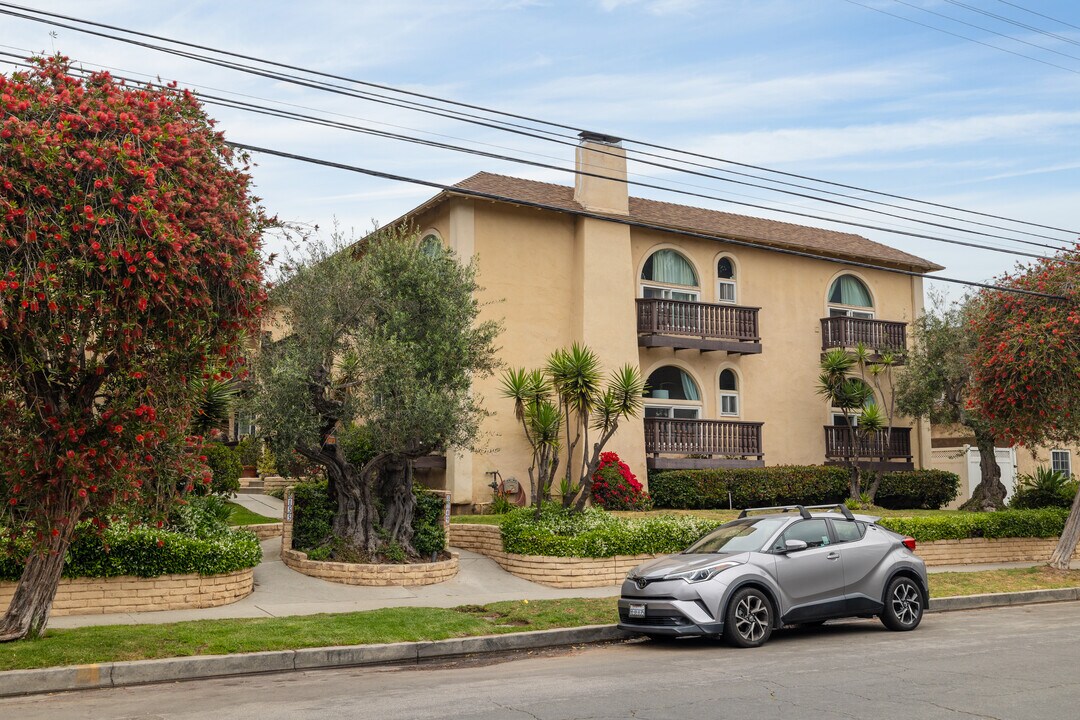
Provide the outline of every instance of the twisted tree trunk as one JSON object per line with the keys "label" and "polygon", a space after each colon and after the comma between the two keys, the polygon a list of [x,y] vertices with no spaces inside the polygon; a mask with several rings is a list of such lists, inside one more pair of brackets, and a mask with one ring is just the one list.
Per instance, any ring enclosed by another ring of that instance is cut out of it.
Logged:
{"label": "twisted tree trunk", "polygon": [[74,523],[68,522],[57,535],[47,534],[32,550],[6,613],[0,620],[0,642],[39,637],[43,635],[50,615],[54,599],[61,576],[65,557],[74,529]]}
{"label": "twisted tree trunk", "polygon": [[973,428],[977,447],[980,455],[980,483],[973,489],[971,498],[961,505],[960,509],[967,511],[992,511],[999,510],[1004,508],[1007,491],[1001,480],[1001,471],[996,459],[995,448],[996,443],[994,437],[986,431],[978,428]]}
{"label": "twisted tree trunk", "polygon": [[413,469],[411,461],[398,459],[385,465],[381,480],[380,497],[383,507],[383,519],[382,524],[387,542],[397,543],[408,555],[413,556],[417,554],[412,544],[413,530],[412,524],[415,512],[415,497],[413,493]]}
{"label": "twisted tree trunk", "polygon": [[1049,561],[1050,566],[1059,570],[1065,570],[1069,569],[1071,557],[1075,551],[1080,540],[1080,491],[1078,491],[1072,505],[1071,510],[1058,543]]}

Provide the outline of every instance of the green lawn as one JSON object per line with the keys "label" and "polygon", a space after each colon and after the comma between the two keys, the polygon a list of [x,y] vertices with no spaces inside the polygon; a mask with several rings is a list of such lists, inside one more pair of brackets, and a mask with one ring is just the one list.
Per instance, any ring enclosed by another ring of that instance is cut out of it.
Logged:
{"label": "green lawn", "polygon": [[[616,598],[573,599],[503,602],[449,609],[427,608],[396,608],[344,614],[272,618],[211,620],[155,625],[119,625],[48,631],[43,639],[0,644],[0,670],[22,669],[131,660],[333,646],[430,640],[611,623],[617,622]],[[964,573],[937,573],[930,575],[931,597],[938,598],[961,595],[1080,586],[1080,571],[1055,571],[1045,567]]]}
{"label": "green lawn", "polygon": [[281,519],[261,515],[253,512],[236,503],[231,502],[227,502],[230,512],[228,524],[234,526],[275,523],[280,523]]}

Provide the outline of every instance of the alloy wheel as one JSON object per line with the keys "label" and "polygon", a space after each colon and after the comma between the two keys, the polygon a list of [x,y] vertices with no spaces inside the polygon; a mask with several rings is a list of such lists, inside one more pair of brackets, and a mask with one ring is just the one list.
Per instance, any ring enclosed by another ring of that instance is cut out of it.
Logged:
{"label": "alloy wheel", "polygon": [[738,603],[735,610],[736,628],[740,635],[748,641],[756,643],[764,636],[769,626],[769,609],[760,597],[754,594],[743,597]]}
{"label": "alloy wheel", "polygon": [[893,614],[904,625],[915,624],[921,615],[922,605],[919,590],[909,582],[897,583],[894,589],[891,601]]}

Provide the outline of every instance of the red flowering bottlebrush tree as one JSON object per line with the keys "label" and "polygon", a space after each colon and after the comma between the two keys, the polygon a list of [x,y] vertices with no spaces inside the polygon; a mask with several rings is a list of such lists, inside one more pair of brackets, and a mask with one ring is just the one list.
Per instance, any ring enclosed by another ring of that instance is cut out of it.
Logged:
{"label": "red flowering bottlebrush tree", "polygon": [[8,612],[0,620],[0,641],[39,635],[46,625],[67,549],[78,522],[89,521],[101,528],[122,504],[139,502],[151,482],[174,485],[179,479],[208,474],[183,439],[193,404],[190,380],[214,367],[231,376],[242,334],[256,327],[264,296],[258,243],[267,221],[249,192],[249,179],[190,92],[124,86],[103,73],[80,80],[70,74],[66,58],[36,59],[34,71],[0,77],[0,409],[0,538],[9,548],[18,541],[32,546]]}
{"label": "red flowering bottlebrush tree", "polygon": [[[982,291],[976,298],[970,324],[976,341],[971,362],[976,371],[971,404],[992,426],[995,436],[1010,444],[1018,444],[1032,448],[1048,444],[1075,443],[1080,435],[1080,253],[1076,249],[1036,263],[1031,267],[999,281],[1000,285],[1062,297],[1058,299],[998,291]],[[1080,537],[1080,498],[1078,494],[1050,564],[1058,569],[1066,569]]]}

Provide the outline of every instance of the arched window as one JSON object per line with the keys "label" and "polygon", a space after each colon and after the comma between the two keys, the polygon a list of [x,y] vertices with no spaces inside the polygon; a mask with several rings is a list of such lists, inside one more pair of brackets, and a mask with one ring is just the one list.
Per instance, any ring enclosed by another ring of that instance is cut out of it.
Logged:
{"label": "arched window", "polygon": [[717,263],[716,295],[718,302],[727,303],[736,303],[736,276],[734,263],[730,257],[721,257]]}
{"label": "arched window", "polygon": [[735,416],[739,415],[739,397],[738,378],[735,372],[730,369],[725,369],[720,373],[719,382],[720,414],[723,416]]}
{"label": "arched window", "polygon": [[430,257],[437,257],[445,251],[441,240],[435,233],[429,233],[422,238],[419,246],[422,252]]}
{"label": "arched window", "polygon": [[676,366],[663,366],[651,373],[647,381],[648,389],[645,394],[645,418],[656,418],[696,419],[700,417],[701,404],[701,395],[697,384],[689,374]]}
{"label": "arched window", "polygon": [[828,299],[830,316],[848,316],[862,318],[874,318],[873,303],[869,290],[861,280],[852,275],[840,275],[832,284],[829,290]]}
{"label": "arched window", "polygon": [[642,288],[642,297],[693,301],[697,301],[699,296],[699,283],[697,274],[689,261],[679,253],[673,250],[663,249],[655,252],[646,260],[641,272]]}

